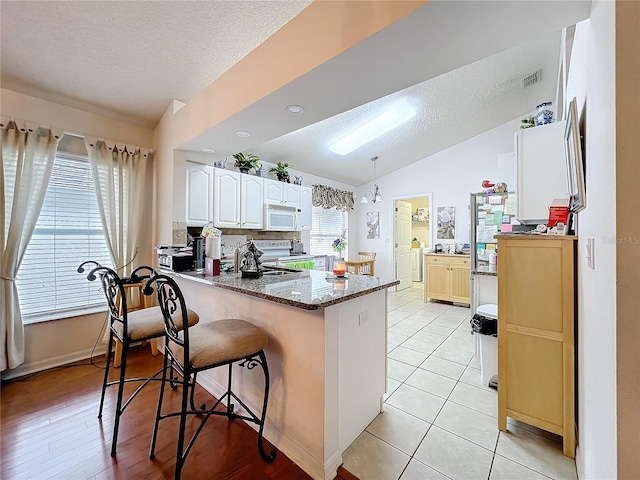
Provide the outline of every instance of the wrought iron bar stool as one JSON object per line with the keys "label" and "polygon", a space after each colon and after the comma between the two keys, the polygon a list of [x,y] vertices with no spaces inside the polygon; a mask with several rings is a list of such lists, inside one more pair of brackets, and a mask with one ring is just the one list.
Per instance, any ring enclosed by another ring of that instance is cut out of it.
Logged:
{"label": "wrought iron bar stool", "polygon": [[[154,457],[159,424],[160,420],[180,416],[175,473],[175,479],[179,479],[186,459],[197,438],[211,415],[221,415],[231,419],[237,418],[258,424],[258,451],[263,460],[270,463],[275,459],[277,451],[275,446],[268,455],[263,445],[263,432],[269,393],[269,373],[264,348],[269,340],[266,333],[258,327],[246,321],[238,319],[226,319],[199,324],[180,331],[178,326],[185,323],[188,313],[183,295],[175,281],[166,275],[158,274],[149,279],[143,290],[145,294],[152,295],[155,288],[164,319],[165,341],[164,367],[150,452],[150,458]],[[250,370],[261,365],[265,379],[265,387],[261,416],[257,415],[231,390],[233,363]],[[209,409],[203,404],[198,410],[194,405],[194,395],[197,373],[220,366],[228,366],[228,383],[227,390]],[[180,412],[161,413],[167,374],[173,368],[182,378],[182,399]],[[196,415],[204,417],[185,448],[185,431],[187,415]],[[248,413],[241,416],[233,410],[235,401]],[[215,410],[226,398],[226,409],[222,411]]]}
{"label": "wrought iron bar stool", "polygon": [[[116,272],[93,261],[88,261],[78,266],[78,272],[83,274],[87,265],[95,266],[87,275],[87,280],[92,281],[99,277],[107,300],[109,320],[109,334],[105,372],[102,388],[98,417],[102,417],[106,388],[113,385],[118,385],[118,390],[111,450],[111,456],[115,455],[121,415],[130,403],[142,389],[152,381],[161,381],[159,375],[163,370],[158,371],[150,377],[144,377],[126,378],[127,356],[129,348],[132,343],[162,337],[164,333],[164,322],[160,307],[154,307],[128,312],[125,288],[126,283],[139,283],[148,279],[153,271],[150,267],[140,267],[134,270],[130,277],[120,278]],[[109,381],[109,372],[113,354],[112,347],[115,339],[119,340],[122,346],[120,374],[117,380]],[[123,403],[124,387],[127,382],[143,382],[140,386]],[[188,325],[195,325],[199,320],[199,316],[189,309],[185,317]],[[176,328],[183,329],[182,316],[176,323]],[[145,274],[139,273],[145,270],[149,272]]]}

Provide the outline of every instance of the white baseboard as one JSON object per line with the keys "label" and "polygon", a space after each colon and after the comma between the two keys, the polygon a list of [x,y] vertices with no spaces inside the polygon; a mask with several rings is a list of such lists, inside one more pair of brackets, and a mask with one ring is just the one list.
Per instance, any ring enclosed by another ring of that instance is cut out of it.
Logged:
{"label": "white baseboard", "polygon": [[[342,456],[339,451],[333,454],[325,467],[320,459],[313,456],[307,449],[294,439],[284,433],[268,420],[268,414],[264,430],[264,437],[301,468],[315,480],[332,480],[336,477],[338,466],[342,464]],[[220,398],[226,391],[226,386],[221,385],[205,374],[200,373],[197,378],[197,382],[201,386],[215,397]],[[251,422],[244,422],[257,432],[258,426]],[[277,443],[272,440],[275,438],[279,439]],[[254,408],[253,404],[248,407]]]}
{"label": "white baseboard", "polygon": [[39,372],[66,364],[88,359],[92,356],[103,356],[106,352],[106,345],[99,345],[95,350],[88,349],[42,360],[37,362],[25,363],[14,369],[6,371],[2,373],[2,379],[7,380]]}

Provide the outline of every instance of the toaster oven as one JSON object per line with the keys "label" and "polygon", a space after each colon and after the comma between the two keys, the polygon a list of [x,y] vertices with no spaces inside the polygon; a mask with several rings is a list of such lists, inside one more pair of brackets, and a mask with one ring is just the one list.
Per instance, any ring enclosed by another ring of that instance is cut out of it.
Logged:
{"label": "toaster oven", "polygon": [[176,253],[170,254],[158,254],[158,265],[162,268],[174,271],[175,272],[193,270],[194,259],[192,253]]}

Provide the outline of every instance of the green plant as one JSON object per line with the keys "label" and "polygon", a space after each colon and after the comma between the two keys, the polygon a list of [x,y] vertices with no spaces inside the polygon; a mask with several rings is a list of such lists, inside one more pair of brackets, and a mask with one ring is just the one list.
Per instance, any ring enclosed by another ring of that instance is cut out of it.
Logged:
{"label": "green plant", "polygon": [[417,241],[417,237],[413,237],[412,239],[412,243],[413,242]]}
{"label": "green plant", "polygon": [[259,166],[258,162],[259,158],[257,155],[250,153],[245,154],[241,152],[232,155],[235,159],[234,167],[241,169],[253,169],[257,170]]}
{"label": "green plant", "polygon": [[278,162],[276,167],[273,167],[269,169],[269,173],[271,173],[275,174],[279,177],[289,177],[289,174],[288,169],[289,165],[288,163]]}

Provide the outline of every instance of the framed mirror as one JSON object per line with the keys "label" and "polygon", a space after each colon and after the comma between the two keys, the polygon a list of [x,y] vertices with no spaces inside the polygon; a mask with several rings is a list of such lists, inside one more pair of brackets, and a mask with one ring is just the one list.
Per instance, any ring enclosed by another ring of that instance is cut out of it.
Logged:
{"label": "framed mirror", "polygon": [[577,101],[575,97],[570,102],[567,114],[567,121],[565,131],[565,155],[567,167],[567,172],[568,190],[570,198],[570,210],[573,212],[578,212],[586,207],[585,179],[581,143],[581,138],[579,129],[577,109]]}

